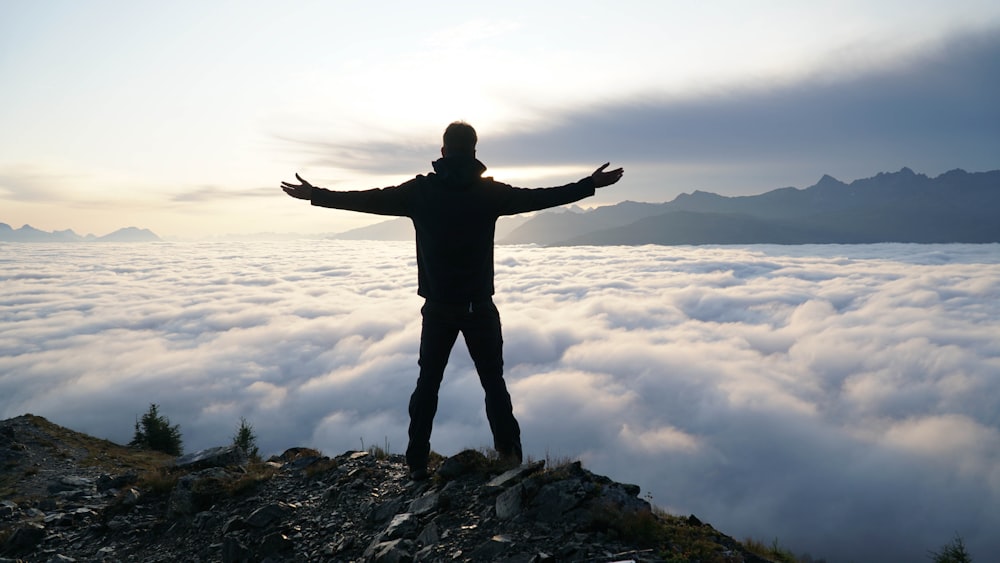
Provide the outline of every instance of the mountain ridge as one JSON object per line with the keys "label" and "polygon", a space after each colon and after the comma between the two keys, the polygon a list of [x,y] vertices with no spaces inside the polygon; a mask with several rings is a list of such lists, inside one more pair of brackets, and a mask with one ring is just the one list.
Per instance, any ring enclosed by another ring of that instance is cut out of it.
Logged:
{"label": "mountain ridge", "polygon": [[763,544],[740,543],[693,516],[669,516],[639,497],[639,486],[618,483],[584,469],[579,462],[529,461],[513,468],[472,449],[432,461],[435,474],[429,481],[409,481],[404,458],[375,448],[328,457],[311,448],[295,447],[265,461],[252,461],[235,445],[217,447],[178,457],[121,446],[76,432],[29,414],[0,422],[0,493],[0,560],[9,555],[25,561],[220,561],[227,563],[251,561],[371,561],[381,563],[409,561],[591,561],[761,563],[792,560],[775,547],[776,560],[758,553]]}
{"label": "mountain ridge", "polygon": [[28,224],[16,229],[5,223],[0,222],[0,242],[158,242],[163,239],[148,229],[131,226],[119,229],[103,236],[96,236],[92,234],[80,235],[71,229],[53,231],[49,232],[38,229]]}
{"label": "mountain ridge", "polygon": [[[898,172],[886,173],[845,183],[827,174],[809,188],[781,188],[752,196],[726,196],[700,191],[680,195],[670,202],[659,204],[639,204],[639,213],[614,213],[622,203],[570,217],[555,211],[536,215],[500,243],[557,245],[722,244],[785,244],[909,242],[918,243],[977,243],[1000,242],[1000,224],[992,216],[1000,205],[1000,171],[971,173],[956,169],[932,178],[905,167]],[[600,215],[612,221],[597,220]]]}

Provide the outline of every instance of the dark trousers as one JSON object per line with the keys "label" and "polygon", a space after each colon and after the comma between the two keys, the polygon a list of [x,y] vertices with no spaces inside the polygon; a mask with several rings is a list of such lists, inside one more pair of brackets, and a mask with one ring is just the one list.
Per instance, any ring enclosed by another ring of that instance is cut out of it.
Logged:
{"label": "dark trousers", "polygon": [[503,378],[502,339],[499,312],[491,300],[481,302],[450,304],[427,301],[420,311],[423,317],[419,356],[419,378],[409,403],[409,442],[406,453],[408,465],[412,469],[426,468],[428,460],[433,420],[437,410],[439,389],[450,353],[459,333],[462,333],[484,390],[486,413],[494,439],[494,447],[501,456],[521,462],[522,456],[519,426],[513,414],[511,400]]}

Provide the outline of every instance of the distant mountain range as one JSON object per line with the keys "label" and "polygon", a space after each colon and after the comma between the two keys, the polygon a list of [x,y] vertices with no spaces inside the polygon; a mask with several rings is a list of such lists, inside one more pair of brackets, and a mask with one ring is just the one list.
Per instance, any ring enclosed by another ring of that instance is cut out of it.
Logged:
{"label": "distant mountain range", "polygon": [[[497,222],[496,239],[501,244],[581,245],[614,245],[789,244],[906,242],[911,243],[1000,243],[1000,170],[972,173],[957,169],[933,178],[905,169],[847,183],[825,175],[811,188],[781,188],[757,195],[729,197],[702,191],[682,194],[667,203],[624,202],[587,211],[575,206],[527,216],[503,217]],[[71,230],[47,232],[25,225],[17,230],[0,222],[0,241],[35,242],[145,242],[162,240],[149,230],[129,227],[101,237],[78,235]],[[370,226],[316,237],[355,240],[413,240],[413,228],[409,218],[396,218]],[[229,238],[254,240],[300,236],[304,235],[235,235]]]}
{"label": "distant mountain range", "polygon": [[156,234],[149,230],[132,227],[123,228],[106,235],[100,237],[90,234],[82,236],[71,230],[67,230],[48,232],[37,229],[29,225],[25,225],[20,228],[16,229],[5,223],[0,223],[0,242],[153,242],[162,240]]}
{"label": "distant mountain range", "polygon": [[658,204],[627,202],[583,212],[554,211],[536,215],[498,242],[509,244],[533,243],[546,245],[739,244],[782,244],[907,242],[914,243],[983,243],[1000,241],[1000,170],[980,173],[952,170],[933,179],[904,168],[894,173],[883,173],[847,184],[827,175],[816,184],[806,189],[783,188],[752,196],[726,197],[701,191],[680,195],[671,202]]}

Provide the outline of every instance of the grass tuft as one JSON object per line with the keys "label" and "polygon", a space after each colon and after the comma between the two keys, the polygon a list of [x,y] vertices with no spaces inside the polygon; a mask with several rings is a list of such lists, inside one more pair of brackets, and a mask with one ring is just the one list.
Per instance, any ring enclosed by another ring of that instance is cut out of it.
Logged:
{"label": "grass tuft", "polygon": [[137,488],[151,495],[168,495],[176,485],[180,475],[171,471],[166,466],[140,473],[139,479],[136,484]]}
{"label": "grass tuft", "polygon": [[797,558],[788,550],[780,546],[777,537],[769,545],[753,538],[748,538],[743,542],[743,546],[750,552],[777,563],[797,563]]}
{"label": "grass tuft", "polygon": [[305,475],[311,478],[316,478],[336,469],[339,467],[339,463],[334,459],[325,457],[307,466],[304,471]]}
{"label": "grass tuft", "polygon": [[233,497],[249,493],[255,490],[260,484],[268,481],[274,477],[278,472],[277,468],[271,465],[264,463],[252,463],[247,466],[245,473],[223,484],[224,489],[229,496]]}

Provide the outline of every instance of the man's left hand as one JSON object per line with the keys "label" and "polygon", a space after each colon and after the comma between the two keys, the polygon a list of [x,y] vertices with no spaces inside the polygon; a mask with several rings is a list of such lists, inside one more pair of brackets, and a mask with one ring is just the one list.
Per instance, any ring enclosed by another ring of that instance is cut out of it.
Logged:
{"label": "man's left hand", "polygon": [[609,171],[603,170],[608,167],[610,163],[606,163],[598,168],[591,176],[596,188],[604,187],[615,183],[619,181],[623,174],[623,168],[619,168]]}

